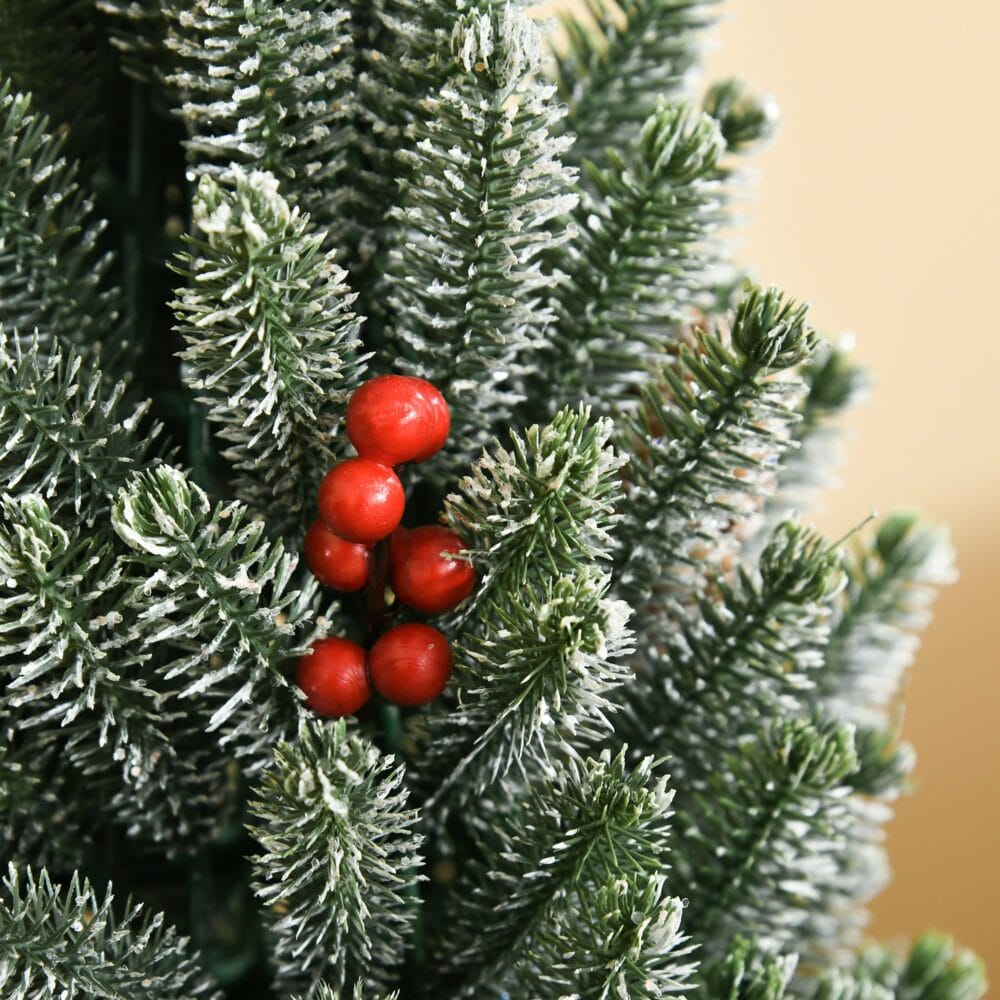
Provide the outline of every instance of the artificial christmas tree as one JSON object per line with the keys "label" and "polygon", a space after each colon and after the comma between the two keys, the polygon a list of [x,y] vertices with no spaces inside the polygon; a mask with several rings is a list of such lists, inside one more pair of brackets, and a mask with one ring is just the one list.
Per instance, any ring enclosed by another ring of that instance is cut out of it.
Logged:
{"label": "artificial christmas tree", "polygon": [[566,20],[551,60],[528,8],[494,0],[100,0],[65,3],[0,0],[0,332],[1,827],[10,866],[0,905],[0,982],[9,997],[651,997],[967,1000],[985,990],[977,960],[932,934],[904,954],[864,944],[865,904],[886,880],[880,830],[913,765],[891,708],[934,588],[951,574],[947,538],[906,513],[834,545],[792,516],[827,479],[832,419],[857,396],[863,376],[784,293],[747,284],[719,236],[745,183],[739,158],[771,134],[772,108],[732,80],[708,87],[699,108],[691,73],[717,5],[709,0],[593,0],[581,21]]}

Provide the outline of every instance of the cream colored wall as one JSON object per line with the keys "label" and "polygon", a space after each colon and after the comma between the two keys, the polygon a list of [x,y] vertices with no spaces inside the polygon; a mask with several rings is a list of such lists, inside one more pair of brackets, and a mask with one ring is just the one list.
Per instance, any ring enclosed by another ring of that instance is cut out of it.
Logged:
{"label": "cream colored wall", "polygon": [[997,649],[1000,604],[1000,336],[996,299],[1000,227],[999,2],[995,0],[810,0],[729,0],[710,65],[711,75],[736,74],[779,98],[784,124],[776,145],[757,160],[764,173],[742,257],[757,266],[757,276],[813,303],[813,318],[826,332],[857,331],[857,353],[871,368],[877,382],[872,399],[848,421],[853,436],[840,490],[829,498],[819,523],[836,537],[874,508],[913,505],[952,527],[962,579],[941,597],[909,690],[905,732],[919,750],[918,793],[901,802],[888,839],[896,880],[875,906],[874,933],[883,938],[933,928],[951,931],[984,957],[1000,978],[1000,682]]}

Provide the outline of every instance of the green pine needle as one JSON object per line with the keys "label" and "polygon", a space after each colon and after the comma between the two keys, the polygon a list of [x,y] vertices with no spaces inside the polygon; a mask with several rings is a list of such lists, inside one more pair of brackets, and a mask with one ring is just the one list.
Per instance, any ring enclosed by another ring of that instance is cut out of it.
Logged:
{"label": "green pine needle", "polygon": [[404,894],[420,863],[421,837],[413,830],[419,814],[407,808],[402,769],[380,754],[368,740],[349,731],[344,720],[329,724],[311,720],[301,724],[294,740],[276,745],[273,762],[263,773],[251,800],[251,831],[264,849],[254,862],[255,889],[263,904],[270,909],[278,982],[283,990],[308,990],[322,980],[335,990],[359,976],[373,989],[382,989],[400,963],[414,914]]}

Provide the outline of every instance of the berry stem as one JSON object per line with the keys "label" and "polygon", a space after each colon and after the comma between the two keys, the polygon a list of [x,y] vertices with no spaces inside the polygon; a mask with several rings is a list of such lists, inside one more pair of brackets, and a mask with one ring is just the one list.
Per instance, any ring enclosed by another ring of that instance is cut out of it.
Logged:
{"label": "berry stem", "polygon": [[387,614],[385,595],[388,575],[390,548],[391,543],[389,538],[385,538],[375,544],[373,551],[364,595],[367,621],[367,639],[369,648],[381,633]]}

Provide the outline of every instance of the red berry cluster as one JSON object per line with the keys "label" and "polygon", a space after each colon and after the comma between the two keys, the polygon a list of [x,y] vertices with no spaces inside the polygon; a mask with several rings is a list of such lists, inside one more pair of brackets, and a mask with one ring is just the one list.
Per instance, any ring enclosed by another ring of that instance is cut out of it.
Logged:
{"label": "red berry cluster", "polygon": [[[323,478],[318,497],[319,518],[310,526],[305,539],[306,561],[322,584],[342,592],[368,591],[380,618],[384,610],[384,588],[388,581],[400,603],[421,614],[434,614],[453,609],[473,591],[476,573],[470,563],[452,556],[464,550],[463,540],[446,528],[432,524],[410,530],[400,527],[405,505],[404,491],[395,466],[429,459],[445,444],[450,428],[450,413],[442,394],[424,379],[387,374],[373,379],[354,392],[347,409],[347,433],[359,456],[339,463]],[[345,638],[320,639],[299,662],[295,681],[306,694],[307,704],[318,713],[335,717],[354,713],[368,701],[373,689],[391,702],[412,707],[435,699],[443,690],[451,674],[452,654],[446,638],[438,630],[422,623],[399,624],[378,637],[369,651]]]}

